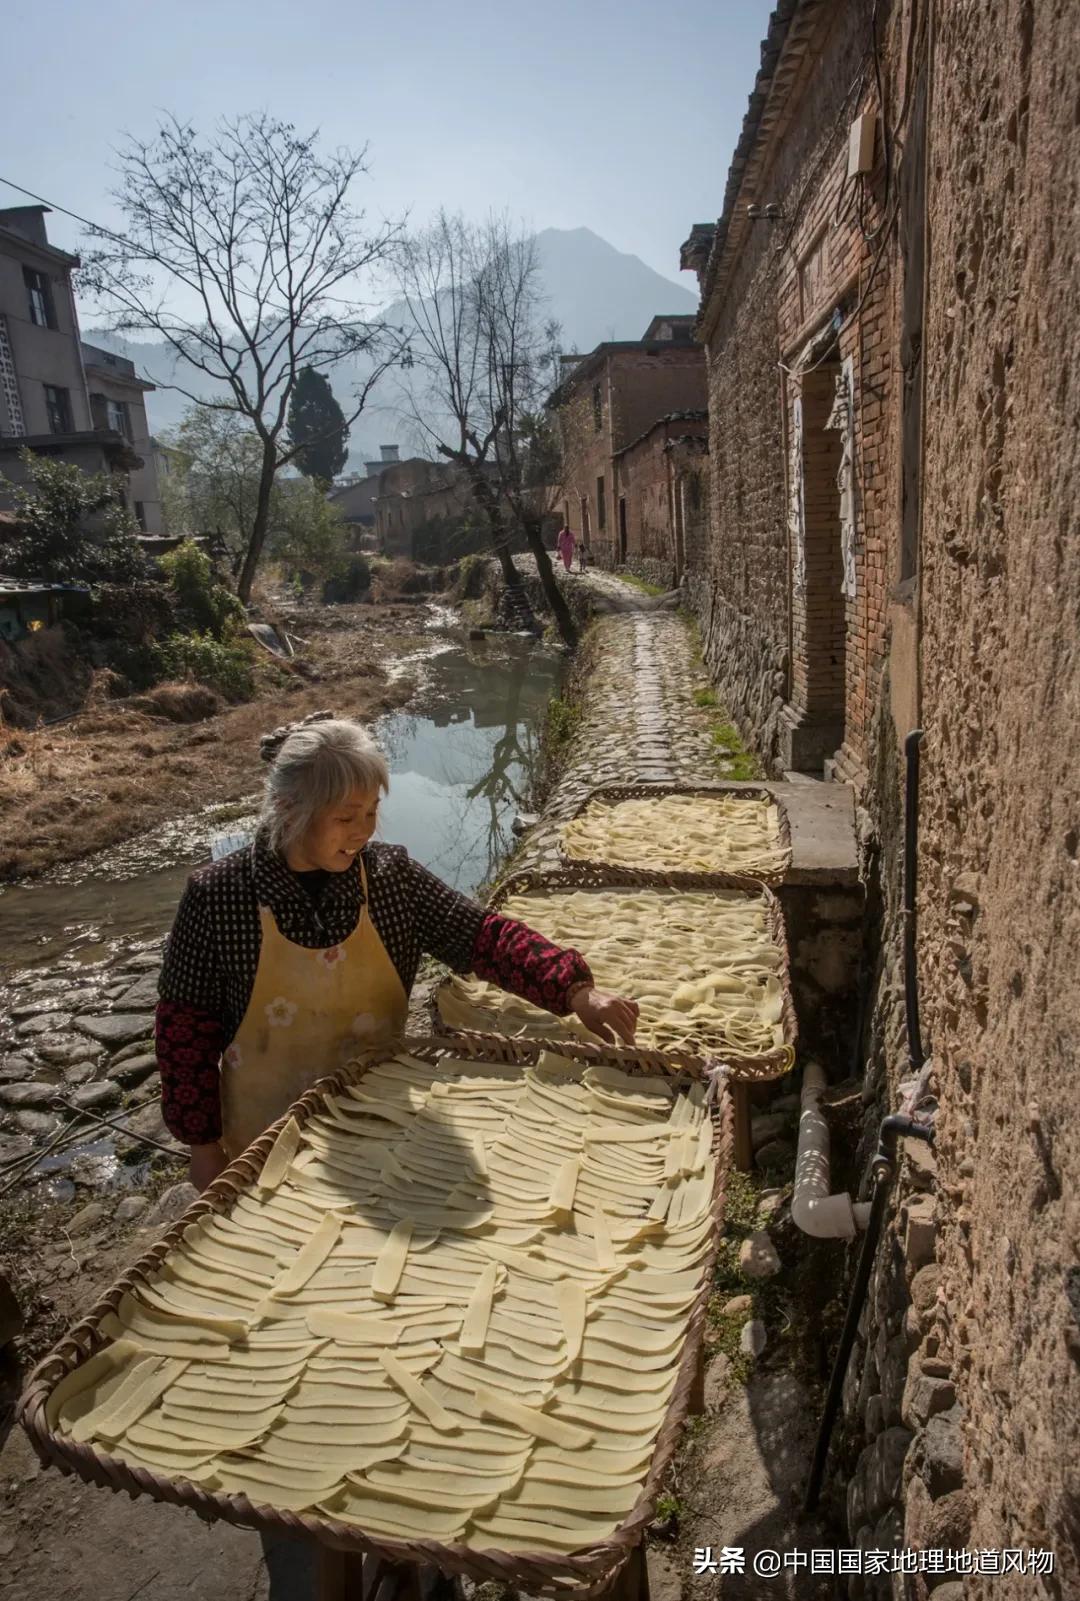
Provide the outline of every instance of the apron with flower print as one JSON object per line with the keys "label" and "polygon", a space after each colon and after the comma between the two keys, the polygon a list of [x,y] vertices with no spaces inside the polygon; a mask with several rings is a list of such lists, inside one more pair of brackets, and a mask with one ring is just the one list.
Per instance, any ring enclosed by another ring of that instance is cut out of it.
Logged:
{"label": "apron with flower print", "polygon": [[260,906],[261,946],[254,985],[242,1023],[222,1058],[221,1079],[223,1143],[230,1158],[238,1155],[318,1079],[333,1072],[366,1047],[388,1042],[404,1032],[408,1001],[402,982],[368,913],[366,874],[360,863],[365,902],[356,928],[343,943],[326,949],[310,949],[291,942],[281,934],[268,907]]}

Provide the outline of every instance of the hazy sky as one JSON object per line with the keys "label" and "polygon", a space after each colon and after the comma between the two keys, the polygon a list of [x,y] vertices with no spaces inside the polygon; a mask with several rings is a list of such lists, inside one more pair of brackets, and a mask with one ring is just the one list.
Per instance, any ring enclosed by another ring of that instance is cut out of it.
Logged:
{"label": "hazy sky", "polygon": [[[163,110],[208,127],[219,116],[263,107],[306,130],[319,126],[329,144],[369,145],[371,174],[354,197],[374,213],[423,218],[439,205],[477,215],[506,207],[536,228],[586,226],[678,282],[678,248],[692,222],[716,219],[771,8],[767,0],[506,0],[397,0],[391,5],[362,0],[189,0],[165,8],[153,0],[113,0],[106,6],[71,0],[7,0],[1,34],[9,70],[0,102],[0,174],[110,227],[121,222],[108,197],[111,154],[125,132],[149,136]],[[48,222],[51,240],[69,249],[79,243],[79,225],[56,214]],[[20,204],[20,195],[0,185],[0,206]]]}

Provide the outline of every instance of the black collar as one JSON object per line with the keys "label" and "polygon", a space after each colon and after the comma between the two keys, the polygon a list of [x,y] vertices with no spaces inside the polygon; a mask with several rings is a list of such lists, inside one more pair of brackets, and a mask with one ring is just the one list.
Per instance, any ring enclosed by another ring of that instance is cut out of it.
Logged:
{"label": "black collar", "polygon": [[258,903],[269,908],[280,932],[287,938],[308,946],[320,946],[341,942],[356,927],[364,901],[359,859],[343,872],[329,874],[321,891],[317,907],[282,855],[270,849],[263,835],[259,835],[251,847],[253,884]]}

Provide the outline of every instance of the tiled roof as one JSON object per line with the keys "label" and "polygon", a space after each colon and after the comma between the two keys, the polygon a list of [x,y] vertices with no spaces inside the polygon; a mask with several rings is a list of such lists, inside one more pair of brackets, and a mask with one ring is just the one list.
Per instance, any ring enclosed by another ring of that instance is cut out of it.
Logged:
{"label": "tiled roof", "polygon": [[[827,0],[780,0],[773,10],[761,49],[761,62],[727,178],[722,213],[717,223],[701,284],[701,307],[697,327],[700,336],[727,264],[729,249],[736,247],[742,232],[733,225],[739,220],[738,203],[748,177],[752,182],[755,160],[784,106],[803,55],[797,46],[805,41],[819,19]],[[697,224],[682,249],[687,256],[704,245],[707,225]]]}
{"label": "tiled roof", "polygon": [[613,456],[619,456],[633,449],[645,440],[661,425],[683,422],[707,422],[709,413],[706,409],[673,412],[657,418],[639,435],[617,451],[613,452]]}

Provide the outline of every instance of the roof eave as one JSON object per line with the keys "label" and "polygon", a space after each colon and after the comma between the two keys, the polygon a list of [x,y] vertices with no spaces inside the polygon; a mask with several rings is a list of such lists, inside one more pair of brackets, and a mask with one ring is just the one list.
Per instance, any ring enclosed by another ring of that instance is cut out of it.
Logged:
{"label": "roof eave", "polygon": [[8,243],[18,247],[20,252],[29,254],[56,266],[72,271],[81,265],[81,258],[77,255],[66,252],[50,244],[42,244],[13,229],[0,227],[0,243]]}
{"label": "roof eave", "polygon": [[744,206],[771,145],[773,134],[788,104],[790,90],[804,60],[808,41],[829,11],[826,0],[777,0],[761,50],[761,63],[728,175],[723,207],[701,282],[701,304],[696,332],[705,341],[713,330],[726,294],[728,277],[751,225]]}

